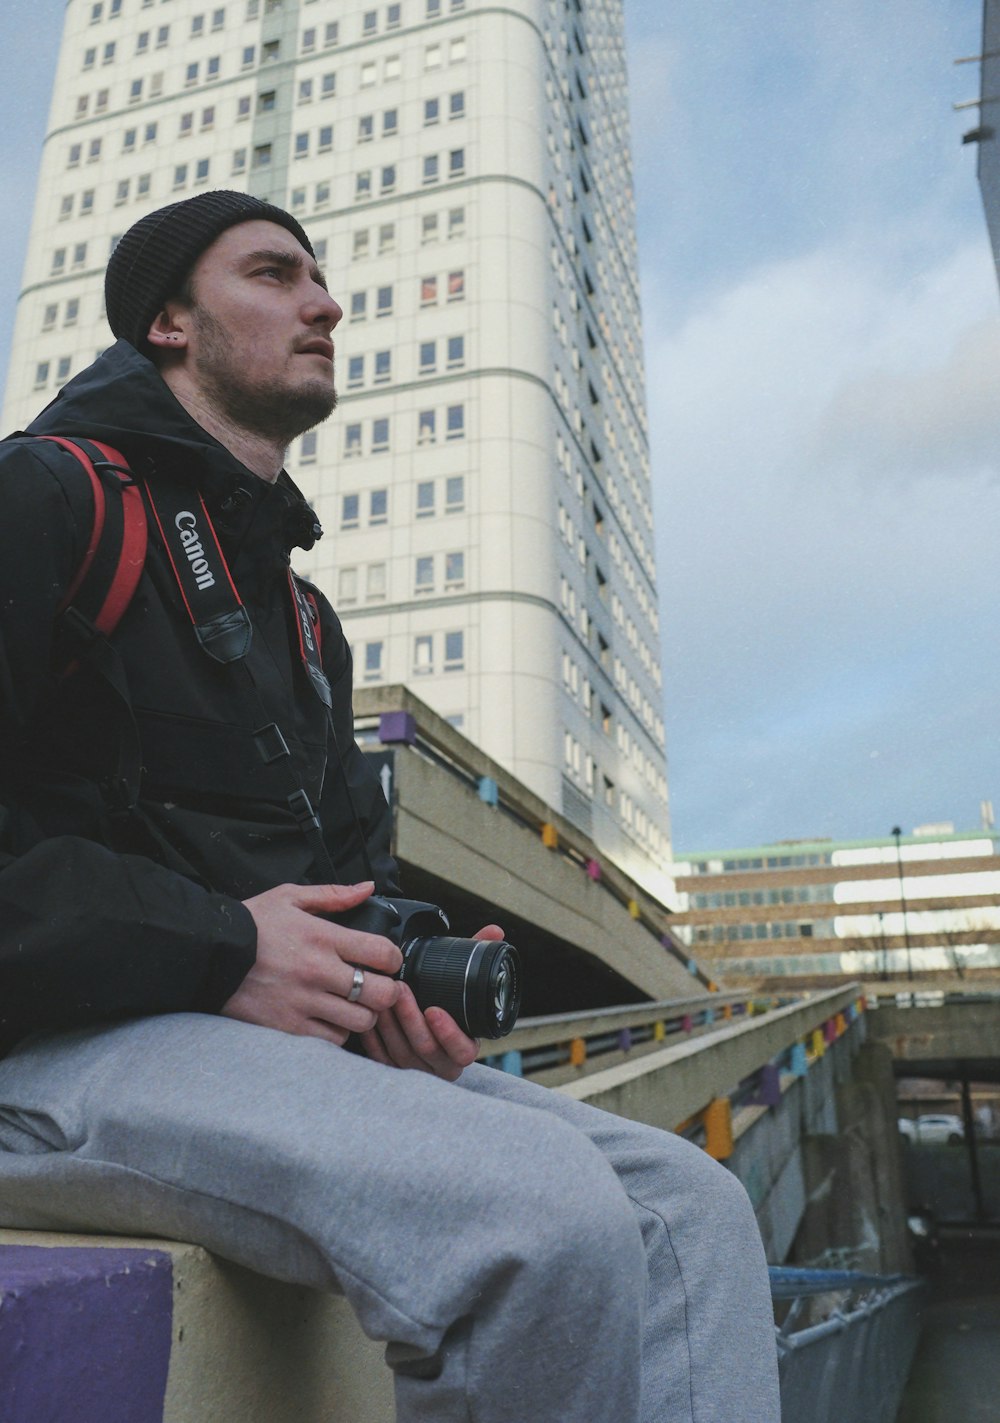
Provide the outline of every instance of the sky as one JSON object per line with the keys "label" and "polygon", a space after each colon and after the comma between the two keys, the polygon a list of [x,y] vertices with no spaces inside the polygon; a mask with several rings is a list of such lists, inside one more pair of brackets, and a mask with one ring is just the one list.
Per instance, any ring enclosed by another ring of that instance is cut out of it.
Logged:
{"label": "sky", "polygon": [[[981,799],[1000,800],[997,532],[1000,528],[1000,297],[975,175],[975,146],[960,144],[978,111],[953,112],[953,102],[978,97],[979,67],[952,63],[981,49],[980,0],[765,0],[625,0],[661,619],[665,714],[675,853],[739,847],[792,838],[873,838],[933,821],[977,829]],[[5,46],[0,61],[0,125],[5,218],[0,230],[0,376],[5,366],[62,19],[63,0],[4,0]]]}

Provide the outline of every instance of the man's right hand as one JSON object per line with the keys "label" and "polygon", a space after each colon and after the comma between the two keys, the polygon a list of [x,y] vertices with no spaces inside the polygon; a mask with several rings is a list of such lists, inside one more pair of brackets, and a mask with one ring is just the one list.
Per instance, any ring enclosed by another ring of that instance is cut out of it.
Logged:
{"label": "man's right hand", "polygon": [[[372,894],[374,886],[370,881],[351,886],[328,885],[318,886],[281,885],[243,902],[257,926],[257,956],[255,964],[220,1012],[225,1016],[299,1035],[319,1036],[341,1046],[350,1034],[371,1029],[380,1013],[395,1005],[401,986],[390,977],[403,963],[399,949],[387,939],[330,922],[319,915],[341,913],[359,905]],[[348,1003],[356,965],[367,970],[359,1000]]]}

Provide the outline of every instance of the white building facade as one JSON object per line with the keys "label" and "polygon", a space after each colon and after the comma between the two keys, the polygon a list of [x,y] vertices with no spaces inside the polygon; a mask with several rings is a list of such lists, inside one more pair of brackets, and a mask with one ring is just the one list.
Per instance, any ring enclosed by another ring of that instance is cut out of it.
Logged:
{"label": "white building facade", "polygon": [[16,327],[4,428],[19,428],[110,340],[102,305],[103,268],[115,241],[143,212],[214,186],[247,190],[291,210],[305,226],[345,315],[336,335],[340,405],[333,419],[290,449],[287,468],[316,507],[327,534],[296,566],[330,594],[353,646],[358,684],[405,683],[546,801],[591,834],[600,849],[655,895],[668,894],[669,835],[650,484],[621,0],[404,0],[374,6],[328,0],[69,0]]}

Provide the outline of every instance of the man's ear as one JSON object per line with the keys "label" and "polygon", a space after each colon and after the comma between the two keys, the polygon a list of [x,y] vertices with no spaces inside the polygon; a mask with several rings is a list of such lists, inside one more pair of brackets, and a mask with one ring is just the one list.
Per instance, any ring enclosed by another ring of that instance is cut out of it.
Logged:
{"label": "man's ear", "polygon": [[165,308],[159,312],[151,324],[146,338],[149,345],[164,352],[174,351],[179,352],[185,348],[188,340],[187,333],[182,322],[178,321],[176,315]]}

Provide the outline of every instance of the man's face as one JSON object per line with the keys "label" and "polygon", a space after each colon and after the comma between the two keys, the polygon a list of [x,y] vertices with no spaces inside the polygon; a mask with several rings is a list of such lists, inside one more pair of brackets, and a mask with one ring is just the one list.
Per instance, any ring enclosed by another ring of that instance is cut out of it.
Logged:
{"label": "man's face", "polygon": [[325,419],[335,407],[333,330],[342,317],[342,310],[329,294],[316,263],[289,231],[274,223],[256,219],[227,229],[200,257],[191,274],[192,305],[177,314],[187,333],[187,365],[199,393],[237,427],[287,445],[294,437]]}

